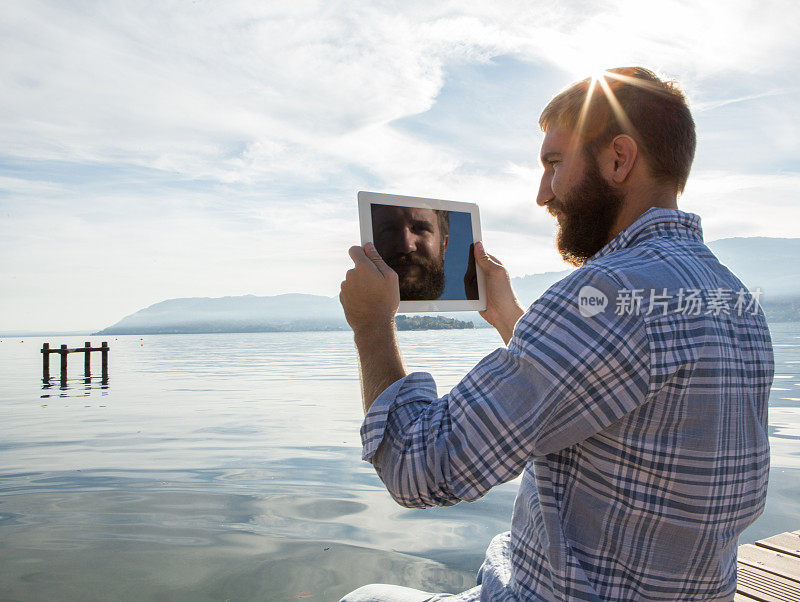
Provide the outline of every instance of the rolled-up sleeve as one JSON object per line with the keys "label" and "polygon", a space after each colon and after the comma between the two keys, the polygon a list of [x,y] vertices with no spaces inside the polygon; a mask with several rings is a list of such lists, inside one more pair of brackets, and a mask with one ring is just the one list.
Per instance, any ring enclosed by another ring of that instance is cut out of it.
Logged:
{"label": "rolled-up sleeve", "polygon": [[[646,401],[649,384],[649,345],[640,315],[615,315],[614,306],[620,286],[600,271],[585,269],[575,272],[552,287],[536,301],[518,323],[508,348],[500,348],[483,359],[445,396],[437,397],[436,385],[429,373],[412,373],[387,388],[372,405],[361,428],[363,459],[371,462],[395,501],[406,507],[448,506],[462,500],[473,501],[486,493],[493,486],[517,477],[530,459],[563,449],[594,435]],[[594,316],[583,316],[578,306],[579,292],[587,286],[608,299],[606,309]]]}

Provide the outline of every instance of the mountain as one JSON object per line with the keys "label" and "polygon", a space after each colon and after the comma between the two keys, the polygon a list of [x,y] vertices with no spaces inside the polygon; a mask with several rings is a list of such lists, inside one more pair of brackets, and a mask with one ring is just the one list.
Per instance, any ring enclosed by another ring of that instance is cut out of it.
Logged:
{"label": "mountain", "polygon": [[571,268],[563,271],[552,272],[548,272],[511,278],[512,286],[520,302],[526,307],[541,296],[548,288],[565,277],[573,271]]}
{"label": "mountain", "polygon": [[[738,237],[715,240],[707,244],[722,263],[734,272],[751,291],[759,287],[764,293],[764,300],[776,301],[800,296],[800,238]],[[522,277],[512,278],[512,284],[520,300],[526,305],[531,303],[553,284],[568,275],[572,270],[535,274]]]}
{"label": "mountain", "polygon": [[717,240],[707,244],[717,257],[736,274],[749,289],[762,288],[765,302],[800,296],[800,238],[737,237]]}
{"label": "mountain", "polygon": [[189,298],[171,299],[157,303],[128,316],[95,334],[137,334],[283,331],[312,330],[343,330],[347,327],[338,298],[304,294],[284,294],[275,296],[262,297],[251,295],[215,298]]}
{"label": "mountain", "polygon": [[[760,288],[762,292],[761,304],[769,321],[800,321],[800,238],[740,237],[732,237],[709,242],[708,246],[721,262],[740,278],[749,290]],[[540,296],[550,286],[569,274],[573,270],[566,270],[512,278],[512,285],[520,300],[526,307]]]}
{"label": "mountain", "polygon": [[[286,294],[261,298],[251,295],[233,297],[169,299],[143,309],[102,330],[98,334],[198,333],[318,330],[344,330],[348,329],[337,297],[302,294]],[[726,265],[752,290],[758,287],[763,291],[762,303],[768,319],[775,321],[800,321],[800,238],[754,238],[728,238],[710,242],[709,246],[722,263]],[[548,287],[569,274],[571,269],[512,278],[512,284],[521,302],[527,306],[540,296]],[[449,312],[438,315],[442,318],[453,318],[463,321],[472,321],[475,327],[489,327],[476,312]],[[428,327],[449,328],[445,320],[433,321],[420,321]]]}
{"label": "mountain", "polygon": [[[345,330],[349,329],[343,314],[338,298],[304,294],[286,294],[269,297],[245,296],[214,298],[194,298],[172,299],[155,304],[126,317],[115,324],[96,333],[97,335],[142,334],[188,334],[195,333]],[[396,322],[399,330],[462,329],[475,327],[472,321],[464,320],[464,314],[456,316],[397,316]]]}

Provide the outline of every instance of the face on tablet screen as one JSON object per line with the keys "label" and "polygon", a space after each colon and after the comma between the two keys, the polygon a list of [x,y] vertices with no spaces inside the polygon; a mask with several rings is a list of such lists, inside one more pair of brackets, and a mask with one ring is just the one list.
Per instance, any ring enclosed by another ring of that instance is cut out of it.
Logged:
{"label": "face on tablet screen", "polygon": [[389,266],[398,273],[401,301],[462,300],[478,298],[477,285],[472,247],[473,239],[470,213],[391,205],[371,204],[373,238],[376,249]]}

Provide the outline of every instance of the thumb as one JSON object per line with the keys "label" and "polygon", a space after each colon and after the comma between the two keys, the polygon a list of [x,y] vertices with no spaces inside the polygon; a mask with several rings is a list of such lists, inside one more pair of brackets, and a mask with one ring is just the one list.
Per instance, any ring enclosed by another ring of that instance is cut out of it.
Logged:
{"label": "thumb", "polygon": [[485,270],[489,269],[493,263],[488,253],[486,252],[482,242],[480,241],[475,243],[474,252],[476,263],[480,266]]}
{"label": "thumb", "polygon": [[375,265],[382,274],[386,274],[393,271],[383,259],[378,252],[373,243],[369,242],[364,245],[364,251],[366,255]]}
{"label": "thumb", "polygon": [[486,252],[482,242],[475,243],[474,254],[476,262],[483,270],[487,272],[492,269],[503,266],[502,262],[492,255]]}

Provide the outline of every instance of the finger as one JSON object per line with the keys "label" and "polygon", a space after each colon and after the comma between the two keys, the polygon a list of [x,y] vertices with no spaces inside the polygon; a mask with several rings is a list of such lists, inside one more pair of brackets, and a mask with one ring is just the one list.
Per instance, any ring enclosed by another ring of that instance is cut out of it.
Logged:
{"label": "finger", "polygon": [[368,260],[361,246],[351,246],[348,251],[350,257],[357,266],[359,263],[363,263]]}
{"label": "finger", "polygon": [[365,255],[369,258],[383,275],[385,275],[393,271],[383,259],[378,252],[373,243],[366,243],[364,246]]}
{"label": "finger", "polygon": [[[357,246],[349,248],[349,254],[355,265],[348,273],[353,272],[353,274],[357,273],[358,271],[370,273],[376,276],[386,276],[375,263],[375,262],[366,255],[364,248]],[[392,270],[387,267],[387,268],[391,273]]]}

